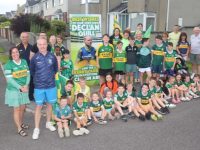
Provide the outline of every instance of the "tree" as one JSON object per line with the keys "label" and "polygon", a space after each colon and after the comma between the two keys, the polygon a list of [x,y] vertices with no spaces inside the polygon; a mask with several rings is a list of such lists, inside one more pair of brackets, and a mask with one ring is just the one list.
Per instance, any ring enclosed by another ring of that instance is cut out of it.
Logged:
{"label": "tree", "polygon": [[50,23],[46,20],[37,15],[33,14],[20,14],[22,15],[18,16],[15,18],[11,20],[11,30],[13,30],[15,34],[19,36],[21,33],[22,32],[29,32],[31,31],[31,27],[32,25],[36,25],[38,26],[38,30],[35,31],[39,32],[42,31],[47,32],[50,28]]}

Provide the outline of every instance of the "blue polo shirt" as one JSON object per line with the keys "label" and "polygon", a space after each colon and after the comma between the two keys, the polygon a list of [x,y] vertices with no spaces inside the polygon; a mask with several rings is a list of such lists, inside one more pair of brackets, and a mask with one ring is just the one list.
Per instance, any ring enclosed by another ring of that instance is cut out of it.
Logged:
{"label": "blue polo shirt", "polygon": [[57,59],[56,58],[52,53],[48,52],[46,53],[48,54],[44,55],[39,52],[35,54],[31,60],[30,65],[30,72],[33,77],[33,80],[35,89],[45,89],[52,88],[56,86],[55,83],[55,74],[57,73],[58,69]]}

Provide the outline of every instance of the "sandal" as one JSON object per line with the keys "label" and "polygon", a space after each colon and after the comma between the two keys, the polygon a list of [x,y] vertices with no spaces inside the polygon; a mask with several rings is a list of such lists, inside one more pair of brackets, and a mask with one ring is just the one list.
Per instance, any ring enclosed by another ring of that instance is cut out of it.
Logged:
{"label": "sandal", "polygon": [[21,128],[24,129],[28,129],[29,127],[30,126],[22,123]]}
{"label": "sandal", "polygon": [[24,137],[28,135],[22,128],[18,133],[20,136]]}

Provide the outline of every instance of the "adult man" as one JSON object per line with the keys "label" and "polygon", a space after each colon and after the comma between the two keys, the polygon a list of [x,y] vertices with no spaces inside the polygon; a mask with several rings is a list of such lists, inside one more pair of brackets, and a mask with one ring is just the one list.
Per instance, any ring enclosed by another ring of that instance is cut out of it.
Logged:
{"label": "adult man", "polygon": [[96,51],[94,47],[92,47],[92,40],[91,36],[85,36],[84,38],[84,42],[85,46],[81,48],[78,54],[78,60],[82,61],[83,60],[87,60],[96,59],[95,52],[96,54]]}
{"label": "adult man", "polygon": [[178,43],[179,38],[181,33],[179,30],[179,26],[177,25],[176,24],[173,28],[173,32],[169,33],[169,42],[172,42],[173,44],[173,49],[175,50]]}
{"label": "adult man", "polygon": [[[22,42],[18,44],[17,47],[19,49],[20,55],[21,58],[26,60],[28,65],[30,64],[30,53],[32,49],[32,45],[30,44],[29,43],[29,34],[26,32],[22,32],[20,36],[21,41]],[[31,77],[29,88],[29,98],[32,102],[34,100],[33,91],[34,87],[33,85],[33,81]]]}
{"label": "adult man", "polygon": [[30,65],[30,70],[31,74],[33,77],[35,89],[34,90],[36,106],[35,115],[35,128],[33,132],[32,139],[38,139],[39,137],[40,132],[39,127],[41,116],[41,111],[43,103],[46,102],[47,106],[47,117],[46,128],[47,128],[51,131],[55,131],[56,129],[51,123],[50,121],[52,112],[52,106],[57,100],[57,92],[55,82],[55,75],[58,70],[58,66],[56,58],[53,54],[48,51],[47,50],[47,40],[43,38],[39,38],[37,42],[37,47],[38,45],[39,52],[35,54],[31,60]]}
{"label": "adult man", "polygon": [[[37,44],[36,42],[33,46],[33,47],[30,54],[30,58],[32,58],[34,55],[35,54],[39,51],[39,49],[37,45]],[[47,36],[45,32],[40,32],[39,35],[38,39],[46,39],[47,41]],[[48,43],[47,50],[48,51],[50,52],[51,50],[51,47]]]}
{"label": "adult man", "polygon": [[193,30],[193,33],[195,34],[191,35],[191,47],[190,56],[190,60],[192,64],[192,71],[193,73],[197,73],[200,74],[200,29],[199,27],[195,27]]}

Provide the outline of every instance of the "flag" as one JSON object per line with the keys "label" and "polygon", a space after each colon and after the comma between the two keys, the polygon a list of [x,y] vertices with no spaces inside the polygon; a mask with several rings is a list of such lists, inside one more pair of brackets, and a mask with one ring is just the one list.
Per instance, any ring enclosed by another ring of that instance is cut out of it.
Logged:
{"label": "flag", "polygon": [[117,19],[117,16],[114,16],[114,20],[113,29],[117,28],[121,29],[119,30],[122,31],[121,27]]}
{"label": "flag", "polygon": [[152,29],[152,25],[151,24],[145,33],[144,32],[143,38],[150,38]]}

